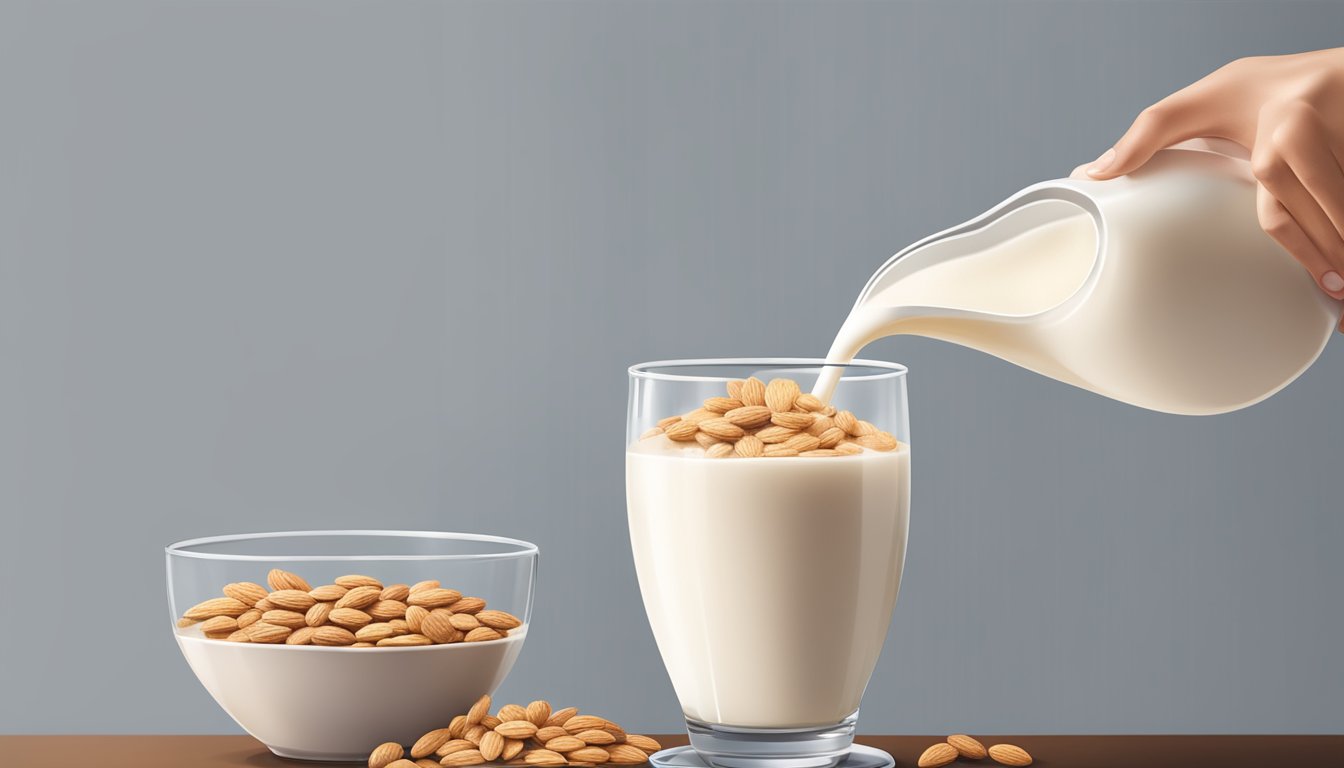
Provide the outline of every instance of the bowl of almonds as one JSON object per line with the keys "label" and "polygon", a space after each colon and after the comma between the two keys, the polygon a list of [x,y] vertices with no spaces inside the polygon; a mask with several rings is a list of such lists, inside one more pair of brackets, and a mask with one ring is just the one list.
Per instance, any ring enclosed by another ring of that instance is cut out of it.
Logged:
{"label": "bowl of almonds", "polygon": [[216,702],[242,727],[279,756],[315,760],[366,760],[372,748],[389,740],[413,743],[419,736],[463,712],[500,685],[518,657],[528,631],[538,550],[532,543],[500,537],[458,533],[399,531],[310,531],[225,536],[181,541],[166,548],[172,631],[191,669]]}

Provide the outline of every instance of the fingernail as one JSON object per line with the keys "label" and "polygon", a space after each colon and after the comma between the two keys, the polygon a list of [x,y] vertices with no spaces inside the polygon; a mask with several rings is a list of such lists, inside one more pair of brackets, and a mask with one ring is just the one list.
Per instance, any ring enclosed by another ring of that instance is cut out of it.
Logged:
{"label": "fingernail", "polygon": [[1344,289],[1344,278],[1337,272],[1331,271],[1324,274],[1321,279],[1321,285],[1327,291],[1333,293],[1337,293]]}
{"label": "fingernail", "polygon": [[1097,175],[1105,172],[1112,164],[1116,157],[1116,150],[1112,148],[1103,153],[1092,165],[1088,167],[1086,172],[1090,175]]}

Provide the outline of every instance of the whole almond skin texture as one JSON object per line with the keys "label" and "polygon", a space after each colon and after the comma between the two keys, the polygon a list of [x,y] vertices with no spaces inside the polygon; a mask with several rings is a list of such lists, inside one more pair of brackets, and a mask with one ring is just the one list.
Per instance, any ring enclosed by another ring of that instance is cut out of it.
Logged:
{"label": "whole almond skin texture", "polygon": [[265,622],[257,622],[249,625],[246,629],[242,630],[253,643],[269,644],[282,643],[291,633],[290,628],[269,624]]}
{"label": "whole almond skin texture", "polygon": [[329,622],[349,630],[354,631],[370,623],[373,619],[367,613],[353,608],[338,608],[332,610],[328,618]]}
{"label": "whole almond skin texture", "polygon": [[1003,765],[1019,767],[1032,765],[1033,758],[1024,750],[1016,745],[1006,744],[997,744],[988,748],[988,755],[995,761]]}
{"label": "whole almond skin texture", "polygon": [[762,427],[771,422],[772,412],[767,406],[744,406],[727,412],[723,417],[729,422],[743,429],[752,429]]}
{"label": "whole almond skin texture", "polygon": [[278,590],[271,593],[267,599],[273,606],[280,608],[296,611],[305,612],[314,605],[317,601],[309,595],[307,590],[291,590]]}
{"label": "whole almond skin texture", "polygon": [[249,610],[250,606],[234,598],[228,597],[221,597],[204,601],[187,610],[183,617],[190,619],[202,620],[212,618],[216,616],[227,616],[236,617]]}
{"label": "whole almond skin texture", "polygon": [[353,574],[336,578],[334,581],[337,585],[350,589],[368,586],[376,587],[381,592],[383,585],[378,579],[364,575]]}
{"label": "whole almond skin texture", "polygon": [[441,760],[441,765],[448,766],[469,766],[481,764],[485,762],[485,756],[477,749],[470,749],[452,753]]}
{"label": "whole almond skin texture", "polygon": [[917,762],[918,768],[940,768],[954,762],[958,757],[958,750],[949,743],[944,742],[932,745],[923,752]]}
{"label": "whole almond skin texture", "polygon": [[239,582],[225,585],[223,589],[225,596],[233,598],[250,606],[254,606],[256,602],[267,597],[269,591],[258,584],[250,582]]}
{"label": "whole almond skin texture", "polygon": [[545,748],[554,751],[562,753],[566,753],[581,749],[587,745],[584,741],[577,737],[566,734],[567,735],[551,738],[544,743]]}
{"label": "whole almond skin texture", "polygon": [[289,645],[310,645],[312,641],[312,636],[317,632],[316,628],[305,626],[292,631],[290,635],[285,639],[285,643]]}
{"label": "whole almond skin texture", "polygon": [[572,718],[578,714],[577,708],[571,707],[567,707],[562,709],[554,711],[545,723],[545,727],[562,727]]}
{"label": "whole almond skin texture", "polygon": [[620,765],[636,765],[647,762],[647,755],[641,750],[629,744],[617,744],[604,748],[610,756],[610,763]]}
{"label": "whole almond skin texture", "polygon": [[340,599],[348,592],[347,588],[332,584],[320,586],[309,591],[309,595],[319,602],[333,602]]}
{"label": "whole almond skin texture", "polygon": [[501,639],[502,635],[493,628],[482,626],[468,632],[464,638],[464,642],[483,642]]}
{"label": "whole almond skin texture", "polygon": [[500,758],[506,761],[513,760],[524,749],[526,742],[522,740],[505,739],[505,745]]}
{"label": "whole almond skin texture", "polygon": [[534,765],[565,765],[567,761],[565,757],[559,753],[545,749],[534,749],[525,754],[524,759],[527,764]]}
{"label": "whole almond skin texture", "polygon": [[527,720],[510,720],[512,721],[501,722],[494,730],[504,737],[519,739],[524,739],[532,737],[538,730],[536,725]]}
{"label": "whole almond skin texture", "polygon": [[448,728],[441,728],[430,731],[421,736],[412,747],[410,753],[413,758],[420,758],[431,754],[452,738]]}
{"label": "whole almond skin texture", "polygon": [[305,613],[282,609],[275,609],[266,612],[262,615],[261,620],[268,623],[293,629],[306,626]]}
{"label": "whole almond skin texture", "polygon": [[330,614],[333,609],[333,603],[315,603],[305,614],[305,621],[308,626],[313,627],[318,627],[326,623]]}
{"label": "whole almond skin texture", "polygon": [[408,605],[428,608],[445,607],[461,599],[461,593],[455,590],[439,588],[426,589],[411,593],[408,598]]}
{"label": "whole almond skin texture", "polygon": [[491,703],[491,699],[489,695],[484,695],[476,701],[470,709],[466,716],[466,724],[470,726],[478,724],[489,712]]}
{"label": "whole almond skin texture", "polygon": [[527,711],[524,707],[516,704],[507,704],[499,708],[497,713],[497,717],[501,722],[517,720],[528,720]]}
{"label": "whole almond skin texture", "polygon": [[528,704],[525,710],[528,720],[540,728],[544,726],[551,713],[551,707],[550,703],[544,700],[535,700]]}
{"label": "whole almond skin texture", "polygon": [[371,605],[378,601],[382,588],[369,585],[353,587],[335,603],[335,609],[346,608],[360,609]]}
{"label": "whole almond skin texture", "polygon": [[391,763],[402,758],[404,754],[402,746],[396,743],[388,742],[379,745],[372,751],[368,759],[368,768],[385,768]]}
{"label": "whole almond skin texture", "polygon": [[474,615],[481,624],[494,629],[512,629],[521,625],[521,621],[517,617],[503,611],[493,610],[483,610]]}
{"label": "whole almond skin texture", "polygon": [[311,586],[303,579],[296,574],[279,569],[273,569],[268,573],[267,582],[272,591],[289,590],[296,590],[306,592],[311,591]]}
{"label": "whole almond skin texture", "polygon": [[603,763],[609,761],[612,757],[608,751],[600,747],[585,747],[568,753],[567,757],[570,761],[579,762]]}
{"label": "whole almond skin texture", "polygon": [[947,737],[947,742],[956,749],[960,757],[973,760],[982,759],[987,756],[987,751],[983,744],[969,735],[963,734],[955,734]]}
{"label": "whole almond skin texture", "polygon": [[339,627],[327,625],[317,628],[312,638],[312,644],[323,646],[346,646],[354,644],[356,640],[353,634],[348,630]]}
{"label": "whole almond skin texture", "polygon": [[[454,737],[442,745],[436,750],[436,754],[440,757],[444,757],[454,752],[475,748],[472,743],[460,737]],[[450,735],[454,729],[450,727]]]}
{"label": "whole almond skin texture", "polygon": [[463,597],[458,600],[450,604],[449,607],[455,614],[477,614],[486,607],[485,601],[476,597]]}
{"label": "whole almond skin texture", "polygon": [[739,398],[745,405],[752,406],[765,406],[766,385],[760,380],[754,377],[752,377],[743,382],[740,389]]}
{"label": "whole almond skin texture", "polygon": [[627,737],[626,743],[637,748],[649,754],[660,751],[662,747],[660,743],[649,736],[632,734]]}
{"label": "whole almond skin texture", "polygon": [[575,734],[576,738],[582,740],[586,745],[601,746],[609,745],[616,742],[616,737],[611,733],[605,730],[599,729],[591,729]]}
{"label": "whole almond skin texture", "polygon": [[777,378],[771,380],[766,388],[764,397],[766,405],[776,412],[786,412],[792,409],[793,405],[800,393],[797,383],[789,379]]}
{"label": "whole almond skin texture", "polygon": [[482,736],[479,747],[479,751],[482,757],[487,761],[492,761],[498,758],[502,753],[505,741],[505,737],[496,731],[489,731]]}

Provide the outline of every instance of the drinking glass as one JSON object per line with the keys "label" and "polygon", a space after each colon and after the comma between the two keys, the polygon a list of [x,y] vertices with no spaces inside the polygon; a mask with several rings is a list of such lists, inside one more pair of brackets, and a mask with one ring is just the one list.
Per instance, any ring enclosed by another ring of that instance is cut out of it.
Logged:
{"label": "drinking glass", "polygon": [[712,359],[646,363],[630,368],[626,468],[629,529],[640,588],[651,627],[685,715],[691,745],[657,753],[654,765],[688,767],[707,764],[719,768],[816,768],[893,765],[890,755],[853,743],[859,703],[881,649],[898,592],[908,531],[910,457],[905,367],[889,363],[858,360],[844,367],[830,404],[892,434],[900,442],[895,451],[864,450],[861,454],[711,459],[699,442],[675,442],[652,429],[664,418],[696,411],[708,397],[725,397],[730,380],[792,378],[806,393],[828,365],[815,359]]}

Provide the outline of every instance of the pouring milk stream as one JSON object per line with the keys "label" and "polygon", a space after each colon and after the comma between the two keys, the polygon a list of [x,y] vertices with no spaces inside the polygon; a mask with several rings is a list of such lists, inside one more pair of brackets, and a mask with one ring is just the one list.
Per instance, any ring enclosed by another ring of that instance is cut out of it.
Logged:
{"label": "pouring milk stream", "polygon": [[[827,362],[844,364],[875,339],[900,333],[946,340],[982,351],[1045,375],[1136,406],[1177,414],[1215,414],[1247,407],[1283,389],[1316,360],[1340,320],[1341,304],[1321,291],[1306,270],[1259,228],[1255,211],[1255,190],[1247,175],[1212,170],[1204,163],[1186,161],[1202,153],[1165,149],[1168,167],[1110,181],[1062,179],[1028,187],[974,220],[919,241],[888,260],[866,284],[828,353]],[[832,367],[818,381],[813,393],[827,402],[843,368]],[[1218,156],[1226,170],[1241,162]]]}

